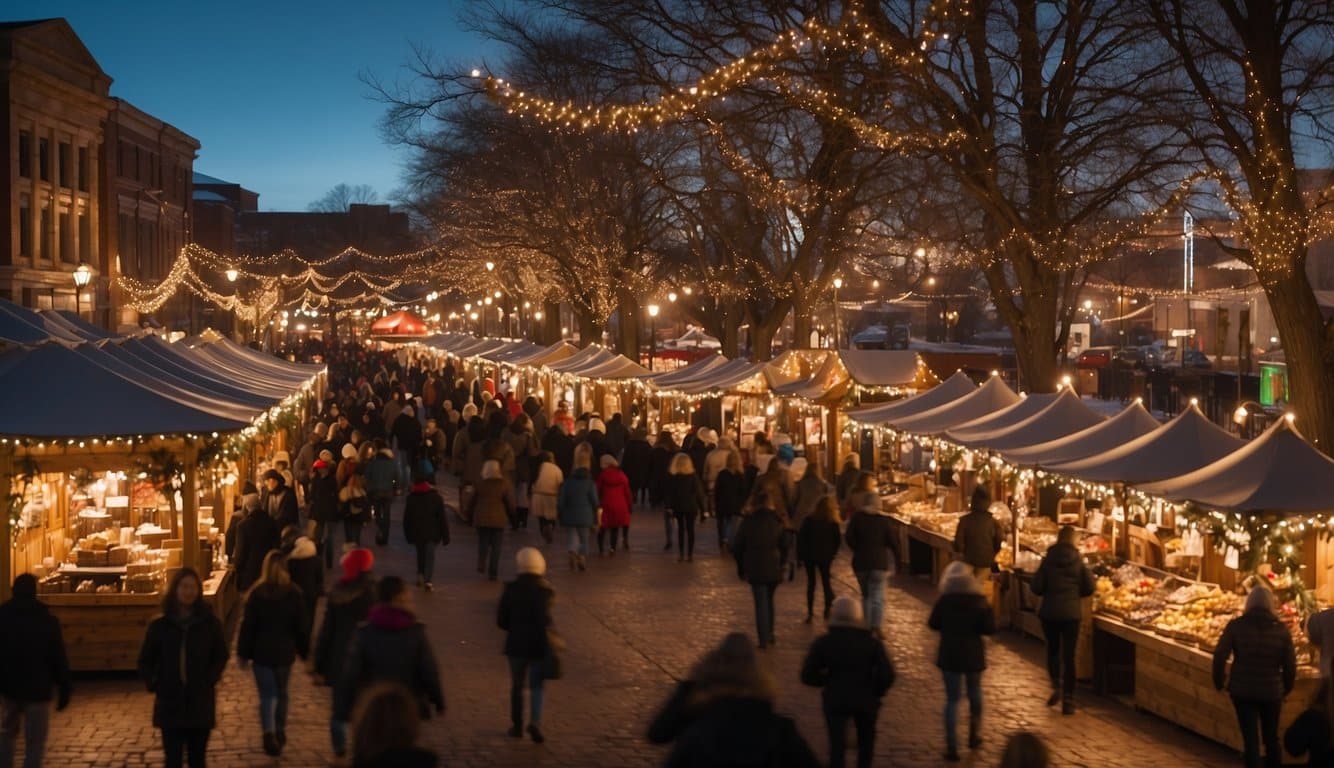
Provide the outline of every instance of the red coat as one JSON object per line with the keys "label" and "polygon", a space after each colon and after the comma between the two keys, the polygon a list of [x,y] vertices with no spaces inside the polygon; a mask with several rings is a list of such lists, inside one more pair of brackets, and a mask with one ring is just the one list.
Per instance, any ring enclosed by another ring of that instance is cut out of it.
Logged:
{"label": "red coat", "polygon": [[599,499],[602,507],[601,526],[607,528],[628,527],[630,523],[631,510],[633,499],[628,476],[617,466],[610,466],[601,470],[595,481]]}

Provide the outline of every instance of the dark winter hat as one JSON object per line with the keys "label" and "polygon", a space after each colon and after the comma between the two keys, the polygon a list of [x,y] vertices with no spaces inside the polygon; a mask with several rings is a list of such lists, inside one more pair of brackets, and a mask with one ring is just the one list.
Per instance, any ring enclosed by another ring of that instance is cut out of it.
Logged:
{"label": "dark winter hat", "polygon": [[253,482],[247,481],[244,485],[242,491],[242,495],[255,494],[259,493],[257,486]]}
{"label": "dark winter hat", "polygon": [[271,480],[275,480],[280,485],[285,484],[285,478],[278,470],[271,469],[266,471],[263,477],[264,481]]}
{"label": "dark winter hat", "polygon": [[990,496],[986,489],[979,485],[974,490],[971,497],[970,507],[973,512],[988,512],[991,501]]}
{"label": "dark winter hat", "polygon": [[12,585],[12,594],[14,598],[27,599],[35,599],[37,594],[37,579],[32,573],[23,573],[16,577]]}

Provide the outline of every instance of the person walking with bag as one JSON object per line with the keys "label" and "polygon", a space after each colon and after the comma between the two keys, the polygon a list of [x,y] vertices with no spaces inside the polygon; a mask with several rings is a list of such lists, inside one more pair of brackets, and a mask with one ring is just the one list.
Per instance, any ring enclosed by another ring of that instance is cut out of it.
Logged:
{"label": "person walking with bag", "polygon": [[443,499],[433,486],[433,474],[418,472],[413,479],[413,484],[405,502],[403,518],[403,528],[406,539],[416,548],[416,584],[429,592],[434,588],[432,582],[435,559],[435,547],[450,545],[450,533]]}
{"label": "person walking with bag", "polygon": [[25,744],[24,768],[40,768],[43,761],[50,719],[50,704],[54,691],[57,697],[56,710],[63,711],[69,705],[72,689],[70,672],[59,621],[37,597],[37,580],[31,573],[16,576],[12,586],[12,598],[0,606],[0,709],[3,713],[3,727],[0,731],[0,768],[11,768],[21,725]]}
{"label": "person walking with bag", "polygon": [[261,579],[247,593],[237,644],[237,654],[242,666],[251,665],[259,696],[260,717],[264,752],[271,757],[280,755],[285,744],[288,703],[288,685],[292,666],[297,656],[306,659],[309,653],[309,623],[305,615],[305,603],[300,589],[292,584],[283,554],[273,549],[264,559]]}
{"label": "person walking with bag", "polygon": [[149,624],[138,659],[137,669],[148,690],[155,694],[152,723],[161,730],[165,757],[164,768],[183,768],[187,755],[190,768],[205,768],[209,736],[216,723],[216,690],[228,660],[228,643],[221,624],[204,598],[202,582],[193,568],[183,567],[171,580],[162,602],[162,613]]}
{"label": "person walking with bag", "polygon": [[970,714],[968,748],[975,749],[981,745],[981,718],[982,714],[981,675],[986,666],[983,636],[996,633],[994,614],[973,574],[973,567],[966,562],[956,561],[947,566],[940,583],[940,596],[934,605],[927,626],[940,633],[936,664],[941,671],[946,689],[946,703],[944,713],[946,744],[945,760],[951,762],[959,761],[956,731],[958,703],[962,695],[962,683],[966,683]]}
{"label": "person walking with bag", "polygon": [[831,565],[840,548],[842,536],[838,520],[837,504],[832,495],[825,495],[812,512],[805,517],[797,533],[796,544],[796,556],[798,561],[804,564],[807,578],[806,589],[807,616],[806,623],[812,623],[817,573],[823,589],[823,617],[829,619],[834,596],[831,581]]}
{"label": "person walking with bag", "polygon": [[733,548],[739,577],[750,583],[753,595],[759,649],[763,649],[774,643],[774,595],[782,577],[787,555],[787,539],[783,522],[770,506],[767,494],[761,491],[753,497],[754,511],[743,519],[736,533]]}
{"label": "person walking with bag", "polygon": [[1046,704],[1051,707],[1061,702],[1063,715],[1074,715],[1073,701],[1076,679],[1075,658],[1082,614],[1082,599],[1093,594],[1095,585],[1093,577],[1075,543],[1076,532],[1072,526],[1065,526],[1059,531],[1057,542],[1046,553],[1031,583],[1031,592],[1043,598],[1038,611],[1046,641],[1048,671],[1052,686],[1052,693]]}
{"label": "person walking with bag", "polygon": [[854,723],[857,735],[857,768],[869,768],[873,759],[877,719],[882,699],[895,682],[895,669],[882,643],[873,637],[863,623],[860,603],[853,598],[845,596],[834,602],[829,632],[813,642],[803,662],[800,678],[805,685],[822,688],[823,711],[828,731],[830,751],[829,768],[842,768],[845,762],[846,732],[849,720]]}
{"label": "person walking with bag", "polygon": [[516,554],[517,579],[506,583],[500,601],[497,616],[497,626],[507,633],[504,648],[511,674],[510,699],[511,727],[507,734],[514,739],[523,736],[523,689],[526,681],[529,689],[530,711],[527,733],[534,742],[543,743],[545,738],[541,728],[545,680],[558,678],[560,674],[558,653],[563,650],[552,628],[553,589],[545,577],[546,562],[540,551],[532,547],[525,547]]}
{"label": "person walking with bag", "polygon": [[[1283,699],[1293,690],[1296,673],[1295,649],[1290,633],[1275,614],[1273,593],[1263,585],[1257,585],[1248,595],[1242,615],[1231,620],[1224,629],[1213,656],[1212,675],[1215,688],[1221,692],[1226,687],[1235,708],[1243,742],[1244,761],[1247,768],[1259,768],[1261,742],[1264,746],[1266,768],[1278,768],[1284,762],[1279,743],[1278,725]],[[1229,675],[1227,667],[1229,658],[1233,662]]]}

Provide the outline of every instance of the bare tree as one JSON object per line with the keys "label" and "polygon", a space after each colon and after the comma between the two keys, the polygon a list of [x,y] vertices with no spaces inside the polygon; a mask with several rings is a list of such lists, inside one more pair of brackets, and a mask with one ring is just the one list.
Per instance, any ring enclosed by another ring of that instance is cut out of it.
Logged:
{"label": "bare tree", "polygon": [[348,211],[352,204],[369,204],[378,202],[378,194],[369,184],[351,185],[344,183],[339,183],[328,191],[321,197],[308,205],[307,210],[313,212],[336,213]]}

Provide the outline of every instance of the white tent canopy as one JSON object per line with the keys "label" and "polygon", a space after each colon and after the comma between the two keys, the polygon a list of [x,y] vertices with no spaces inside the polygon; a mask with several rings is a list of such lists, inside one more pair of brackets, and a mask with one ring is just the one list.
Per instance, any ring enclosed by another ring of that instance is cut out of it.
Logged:
{"label": "white tent canopy", "polygon": [[1040,412],[1054,402],[1058,393],[1038,393],[1036,394],[1023,394],[1018,402],[991,414],[958,425],[946,431],[943,437],[956,443],[963,444],[978,436],[985,435],[1002,430],[1021,422]]}
{"label": "white tent canopy", "polygon": [[906,416],[889,418],[887,424],[897,430],[924,436],[936,436],[955,426],[989,415],[1018,402],[1020,398],[997,376],[992,376],[980,387],[961,398],[921,413]]}
{"label": "white tent canopy", "polygon": [[1051,463],[1046,467],[1051,471],[1086,481],[1139,483],[1176,477],[1193,471],[1218,460],[1240,448],[1244,442],[1211,422],[1193,404],[1174,419],[1154,430],[1108,451],[1072,461]]}
{"label": "white tent canopy", "polygon": [[1160,423],[1136,400],[1115,416],[1085,429],[1054,440],[1001,452],[1004,459],[1012,464],[1023,466],[1046,466],[1053,463],[1078,459],[1105,452],[1158,428]]}
{"label": "white tent canopy", "polygon": [[849,411],[848,416],[854,421],[864,424],[882,424],[892,418],[899,418],[924,412],[966,396],[978,388],[963,371],[958,371],[940,384],[920,394],[898,400]]}
{"label": "white tent canopy", "polygon": [[1280,512],[1301,513],[1334,511],[1334,487],[1329,482],[1334,476],[1334,461],[1306,441],[1287,418],[1282,418],[1256,439],[1221,459],[1184,475],[1139,486],[1140,491],[1176,502],[1189,501],[1205,507],[1227,512]]}
{"label": "white tent canopy", "polygon": [[[999,451],[1043,443],[1064,437],[1105,421],[1106,417],[1092,410],[1071,389],[1063,389],[1046,408],[1024,420],[1011,425],[982,432],[961,443],[969,447],[982,448]],[[949,432],[950,439],[954,439],[954,432]]]}
{"label": "white tent canopy", "polygon": [[857,384],[864,387],[884,387],[909,385],[917,380],[920,357],[915,351],[903,350],[875,350],[839,349],[838,355],[852,380]]}

